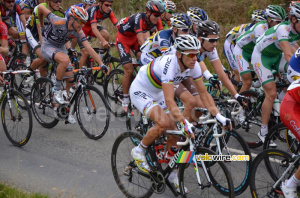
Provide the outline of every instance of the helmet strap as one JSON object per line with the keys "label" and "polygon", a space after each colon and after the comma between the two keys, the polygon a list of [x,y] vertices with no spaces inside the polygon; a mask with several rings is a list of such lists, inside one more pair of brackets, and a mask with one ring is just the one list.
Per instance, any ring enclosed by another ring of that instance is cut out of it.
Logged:
{"label": "helmet strap", "polygon": [[[297,30],[295,26],[296,26],[296,24],[299,22],[298,20],[296,19],[296,22],[294,23],[291,21],[292,24],[293,24],[293,28],[295,32],[299,34],[299,32]],[[295,17],[296,18],[296,17]]]}
{"label": "helmet strap", "polygon": [[101,3],[101,7],[99,4],[99,8],[101,9],[99,9],[102,14],[105,12],[103,11],[102,6],[104,5],[103,2],[99,2]]}
{"label": "helmet strap", "polygon": [[181,56],[179,59],[185,70],[189,68],[184,64],[182,59],[183,55],[182,53]]}
{"label": "helmet strap", "polygon": [[150,13],[151,14],[147,17],[146,18],[146,23],[148,24],[152,24],[151,20],[150,19],[150,18],[153,13],[149,11]]}
{"label": "helmet strap", "polygon": [[51,5],[51,0],[49,2],[49,7],[53,10],[51,11],[56,11]]}
{"label": "helmet strap", "polygon": [[205,51],[209,51],[207,49],[206,50],[204,46],[203,48],[203,42],[206,40],[202,39],[201,44],[201,48],[205,50]]}

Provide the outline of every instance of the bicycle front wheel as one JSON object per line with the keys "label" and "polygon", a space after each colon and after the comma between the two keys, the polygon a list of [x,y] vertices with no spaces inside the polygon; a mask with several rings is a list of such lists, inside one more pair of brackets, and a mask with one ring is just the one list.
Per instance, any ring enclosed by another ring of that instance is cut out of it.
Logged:
{"label": "bicycle front wheel", "polygon": [[135,161],[131,155],[131,151],[134,147],[138,145],[142,139],[142,136],[134,132],[125,132],[118,136],[114,143],[112,148],[111,159],[111,165],[114,178],[119,188],[126,197],[135,198],[145,198],[149,197],[153,194],[152,187],[152,183],[149,174],[140,171],[135,163]]}
{"label": "bicycle front wheel", "polygon": [[29,104],[25,98],[20,92],[16,91],[10,91],[9,99],[7,94],[3,101],[1,114],[2,124],[4,131],[7,137],[12,144],[16,146],[23,146],[29,141],[32,131],[32,117]]}
{"label": "bicycle front wheel", "polygon": [[117,117],[124,117],[126,114],[122,106],[123,94],[122,80],[124,75],[124,71],[120,69],[116,69],[112,71],[111,72],[107,78],[106,81],[104,88],[104,94],[107,100],[109,107],[110,111]]}
{"label": "bicycle front wheel", "polygon": [[76,103],[77,111],[76,109],[77,114],[77,118],[81,129],[88,138],[96,140],[104,136],[107,131],[109,125],[110,119],[110,115],[107,103],[103,95],[96,87],[91,85],[86,85],[86,91],[81,93],[77,98]]}
{"label": "bicycle front wheel", "polygon": [[[205,166],[204,168],[199,160],[197,163],[199,169],[196,169],[192,163],[188,164],[181,164],[179,167],[179,185],[182,197],[224,197],[224,195],[227,197],[234,197],[234,187],[231,175],[223,161],[208,161],[204,162]],[[212,155],[216,155],[216,153],[209,149],[204,147],[199,147],[194,155],[206,155],[204,154]],[[199,175],[202,185],[202,190],[199,185],[196,174],[200,174]],[[208,172],[205,175],[205,169]],[[185,192],[187,188],[188,193]],[[209,182],[210,179],[211,185]]]}
{"label": "bicycle front wheel", "polygon": [[255,159],[252,164],[251,170],[250,185],[250,189],[252,197],[283,197],[283,195],[280,187],[282,182],[291,177],[297,168],[298,164],[297,162],[284,176],[282,180],[277,183],[279,184],[274,187],[274,185],[277,181],[287,169],[292,161],[292,155],[284,151],[276,149],[269,149],[260,153]]}

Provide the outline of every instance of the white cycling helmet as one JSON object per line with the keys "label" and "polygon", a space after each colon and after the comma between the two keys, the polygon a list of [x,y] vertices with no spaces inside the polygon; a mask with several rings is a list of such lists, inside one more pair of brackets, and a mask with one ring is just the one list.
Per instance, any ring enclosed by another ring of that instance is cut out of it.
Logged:
{"label": "white cycling helmet", "polygon": [[174,12],[176,11],[176,6],[174,2],[167,0],[165,1],[166,7],[166,12],[171,12],[169,11]]}
{"label": "white cycling helmet", "polygon": [[82,0],[82,2],[88,5],[96,4],[96,0]]}
{"label": "white cycling helmet", "polygon": [[298,2],[292,1],[290,4],[289,8],[290,12],[290,15],[294,16],[298,19],[300,19],[300,3]]}
{"label": "white cycling helmet", "polygon": [[179,36],[175,38],[174,47],[175,47],[177,51],[195,50],[199,50],[201,47],[200,41],[194,36],[190,35],[186,34],[188,35],[179,35]]}

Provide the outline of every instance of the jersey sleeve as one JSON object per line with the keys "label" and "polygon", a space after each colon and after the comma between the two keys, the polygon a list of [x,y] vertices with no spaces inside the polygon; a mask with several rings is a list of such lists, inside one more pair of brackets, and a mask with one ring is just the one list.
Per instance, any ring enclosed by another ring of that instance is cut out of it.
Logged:
{"label": "jersey sleeve", "polygon": [[24,14],[21,9],[21,8],[17,3],[16,5],[16,11],[19,16],[23,14]]}
{"label": "jersey sleeve", "polygon": [[162,54],[166,52],[170,46],[170,42],[168,36],[165,31],[162,31],[158,32],[158,36],[157,34],[158,38],[159,48]]}
{"label": "jersey sleeve", "polygon": [[137,34],[143,32],[143,28],[142,30],[143,24],[143,20],[142,15],[141,13],[137,13],[135,16],[134,23],[134,29],[136,33]]}
{"label": "jersey sleeve", "polygon": [[198,62],[196,62],[194,67],[192,77],[194,81],[198,81],[198,80],[202,79],[202,73],[200,65]]}
{"label": "jersey sleeve", "polygon": [[111,21],[113,24],[114,25],[116,25],[118,22],[117,18],[116,18],[114,13],[112,10],[109,15],[109,17]]}
{"label": "jersey sleeve", "polygon": [[286,41],[288,41],[289,37],[289,35],[290,29],[286,27],[288,26],[283,25],[279,25],[279,26],[276,31],[276,35],[278,39],[279,42]]}
{"label": "jersey sleeve", "polygon": [[264,33],[268,28],[267,29],[267,24],[260,24],[260,25],[256,27],[254,31],[254,35],[256,40],[262,35],[264,34]]}
{"label": "jersey sleeve", "polygon": [[212,62],[219,59],[218,53],[216,49],[216,47],[214,50],[210,52],[206,52],[207,57],[209,58],[210,62]]}
{"label": "jersey sleeve", "polygon": [[96,16],[97,18],[96,6],[94,6],[88,9],[89,10],[88,15],[89,13],[89,20],[91,24],[93,23],[97,23],[97,19]]}
{"label": "jersey sleeve", "polygon": [[3,40],[8,40],[8,30],[6,24],[4,22],[0,22],[0,39]]}
{"label": "jersey sleeve", "polygon": [[85,35],[83,31],[84,30],[79,30],[81,31],[77,32],[76,36],[78,43],[79,47],[82,48],[83,48],[82,42],[86,41],[87,40]]}
{"label": "jersey sleeve", "polygon": [[176,76],[176,68],[177,62],[176,64],[175,59],[173,59],[170,57],[167,58],[167,59],[162,62],[161,61],[159,66],[162,66],[163,68],[161,76],[161,80],[162,84],[173,84],[175,76]]}
{"label": "jersey sleeve", "polygon": [[159,20],[156,26],[157,30],[159,31],[164,29],[163,26],[162,22],[163,21]]}

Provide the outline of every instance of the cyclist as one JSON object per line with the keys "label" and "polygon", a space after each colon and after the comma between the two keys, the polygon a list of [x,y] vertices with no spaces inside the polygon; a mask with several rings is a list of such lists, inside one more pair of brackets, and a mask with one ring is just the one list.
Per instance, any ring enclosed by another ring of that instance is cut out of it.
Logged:
{"label": "cyclist", "polygon": [[[202,97],[205,105],[216,118],[225,126],[230,120],[222,116],[216,107],[212,98],[207,92],[201,79],[202,75],[201,70],[197,61],[197,57],[200,47],[200,42],[196,37],[187,34],[178,36],[175,40],[175,45],[176,53],[171,55],[166,55],[155,59],[146,66],[141,68],[131,86],[130,91],[131,102],[136,106],[138,110],[149,117],[155,124],[154,126],[149,129],[139,145],[132,149],[131,153],[139,169],[145,172],[149,172],[150,168],[145,157],[145,149],[164,133],[168,129],[176,129],[173,118],[180,123],[184,134],[194,137],[192,130],[192,124],[190,124],[180,112],[174,100],[174,90],[173,86],[187,78],[192,77]],[[175,170],[170,174],[169,179],[179,193],[178,177]],[[175,145],[178,140],[178,136],[169,136],[167,139],[166,150],[168,151],[172,145]]]}
{"label": "cyclist", "polygon": [[240,82],[240,77],[238,67],[237,67],[235,59],[234,60],[233,50],[236,44],[236,40],[239,36],[245,32],[250,28],[258,21],[264,20],[265,19],[264,12],[263,10],[254,10],[251,16],[251,18],[253,22],[252,23],[244,24],[237,26],[231,29],[230,32],[227,33],[226,38],[224,42],[223,48],[223,52],[228,62],[230,67],[233,71],[235,75],[234,80],[238,82]]}
{"label": "cyclist", "polygon": [[[82,30],[82,26],[87,22],[88,16],[87,12],[83,8],[76,6],[72,6],[69,13],[70,17],[68,19],[59,17],[54,14],[43,5],[38,5],[38,16],[42,29],[44,30],[41,51],[45,60],[50,61],[54,61],[58,63],[56,75],[56,83],[53,88],[54,98],[59,104],[64,104],[65,101],[62,95],[61,86],[63,77],[67,68],[69,72],[72,68],[68,68],[70,61],[68,56],[66,52],[66,45],[70,39],[76,37],[79,44],[85,47],[92,57],[96,60],[99,65],[103,65],[102,61],[97,54],[90,45],[87,40]],[[51,23],[45,28],[44,24],[44,20],[43,16],[46,16],[47,20]],[[70,83],[67,83],[67,91],[70,87]]]}
{"label": "cyclist", "polygon": [[35,7],[41,3],[43,3],[46,1],[44,0],[18,0],[14,3],[18,4],[21,8],[21,9],[25,15],[25,19],[28,20],[28,19],[32,13]]}
{"label": "cyclist", "polygon": [[[96,0],[82,0],[82,3],[77,4],[74,6],[77,6],[82,7],[86,10],[94,4],[96,4]],[[67,18],[68,16],[69,11],[71,7],[71,6],[66,10],[65,15]]]}
{"label": "cyclist", "polygon": [[191,35],[196,36],[197,27],[201,21],[209,20],[208,19],[208,17],[206,12],[202,9],[198,7],[190,7],[188,11],[187,10],[187,14],[190,18],[193,24],[191,29],[190,32]]}
{"label": "cyclist", "polygon": [[131,49],[137,57],[140,57],[141,51],[140,53],[139,47],[143,45],[146,40],[150,35],[150,31],[157,28],[157,30],[162,30],[163,28],[161,20],[161,15],[165,12],[163,5],[159,1],[153,0],[149,0],[146,5],[146,12],[142,12],[134,14],[124,19],[120,20],[117,26],[118,28],[118,32],[116,38],[116,42],[120,57],[124,70],[124,76],[122,80],[123,93],[123,97],[122,106],[126,112],[129,102],[129,97],[128,92],[130,84],[130,80],[133,72],[133,66],[130,51]]}
{"label": "cyclist", "polygon": [[235,88],[231,82],[227,75],[224,71],[223,66],[219,58],[218,53],[216,49],[217,41],[218,43],[219,37],[220,29],[218,24],[214,21],[208,20],[199,23],[198,27],[197,25],[197,36],[201,43],[200,56],[199,54],[198,60],[204,77],[209,80],[211,84],[215,85],[219,85],[219,81],[214,78],[212,74],[208,71],[206,66],[204,62],[204,58],[208,57],[214,70],[225,87],[230,91],[232,96],[242,105],[244,105],[247,100],[246,98],[238,94]]}
{"label": "cyclist", "polygon": [[[16,40],[20,35],[20,39],[22,43],[22,53],[26,55],[27,57],[28,49],[28,48],[26,44],[25,33],[25,24],[26,22],[24,14],[21,9],[19,5],[15,4],[15,0],[3,0],[0,4],[0,12],[2,21],[6,24],[8,30],[8,34],[12,36]],[[17,29],[16,31],[15,27],[16,25]]]}
{"label": "cyclist", "polygon": [[[290,131],[294,134],[298,141],[300,141],[299,131],[300,125],[300,114],[299,116],[300,108],[300,98],[299,94],[300,90],[300,77],[299,73],[294,73],[293,77],[294,81],[288,88],[288,90],[281,104],[280,111],[280,116],[281,120],[285,126],[287,126]],[[282,182],[281,188],[285,198],[297,198],[297,187],[300,183],[300,167],[299,167],[292,177]],[[296,58],[295,62],[299,62],[299,58]],[[299,68],[299,65],[296,66]],[[292,62],[292,58],[291,61],[289,62]]]}
{"label": "cyclist", "polygon": [[[110,38],[108,31],[103,27],[98,25],[97,23],[102,21],[108,18],[111,20],[112,24],[116,26],[116,25],[118,21],[116,18],[114,13],[111,8],[113,4],[113,0],[100,0],[99,4],[97,5],[92,6],[87,9],[88,15],[89,13],[89,18],[87,22],[83,28],[82,28],[86,36],[95,37],[99,40],[101,48],[105,48],[100,52],[103,52],[99,54],[101,59],[102,58],[105,51],[104,49],[110,47],[109,43],[108,42]],[[81,51],[82,55],[79,62],[79,67],[80,67],[87,64],[86,63],[88,57],[88,53],[86,49],[82,48]]]}
{"label": "cyclist", "polygon": [[287,62],[289,62],[293,54],[299,46],[295,43],[300,39],[300,25],[299,21],[300,17],[300,3],[296,3],[292,2],[290,5],[290,21],[281,23],[267,30],[257,41],[252,54],[251,62],[259,79],[262,84],[265,94],[265,99],[262,105],[262,123],[260,133],[259,131],[258,136],[263,143],[268,132],[268,123],[274,101],[277,95],[276,85],[275,84],[273,75],[272,70],[280,71],[284,71],[286,68]]}
{"label": "cyclist", "polygon": [[164,29],[168,29],[171,28],[171,22],[170,20],[172,16],[175,12],[176,10],[176,6],[174,2],[167,0],[165,2],[166,6],[166,10],[165,11],[162,15],[161,19],[162,23]]}
{"label": "cyclist", "polygon": [[[40,30],[40,22],[38,18],[38,6],[36,6],[32,14],[32,15],[28,20],[26,26],[26,38],[28,42],[30,47],[37,56],[37,58],[33,60],[32,64],[30,65],[29,70],[33,71],[39,68],[40,68],[40,72],[41,76],[46,76],[47,74],[47,68],[45,68],[47,62],[43,57],[41,53],[42,34]],[[42,3],[39,5],[41,5],[48,9],[57,16],[62,18],[65,16],[63,11],[61,8],[61,0],[50,0],[46,3]],[[25,80],[24,85],[29,85],[33,84],[34,78],[33,76],[30,76]],[[45,26],[46,26],[50,23],[45,17],[44,22]]]}
{"label": "cyclist", "polygon": [[191,22],[189,18],[186,14],[182,13],[176,13],[171,19],[171,24],[172,28],[167,30],[162,30],[149,37],[147,40],[140,49],[142,53],[141,54],[140,62],[144,65],[148,64],[150,62],[154,59],[166,53],[167,54],[172,53],[170,50],[172,51],[173,48],[169,48],[174,45],[174,39],[178,36],[184,34],[189,34],[189,31],[191,26]]}
{"label": "cyclist", "polygon": [[[286,13],[284,9],[280,6],[276,5],[269,5],[267,8],[265,13],[261,12],[260,18],[258,19],[256,24],[238,38],[236,42],[237,43],[234,49],[234,57],[236,61],[240,75],[243,83],[240,93],[244,91],[248,91],[252,84],[252,78],[251,71],[249,63],[251,61],[251,57],[257,38],[263,35],[266,30],[280,23],[284,20]],[[266,21],[265,15],[268,19]]]}

